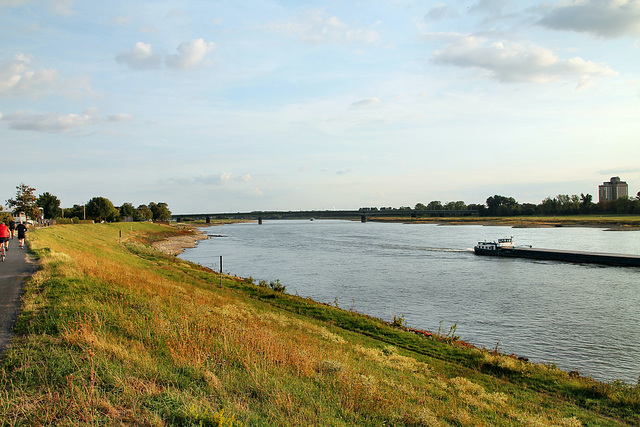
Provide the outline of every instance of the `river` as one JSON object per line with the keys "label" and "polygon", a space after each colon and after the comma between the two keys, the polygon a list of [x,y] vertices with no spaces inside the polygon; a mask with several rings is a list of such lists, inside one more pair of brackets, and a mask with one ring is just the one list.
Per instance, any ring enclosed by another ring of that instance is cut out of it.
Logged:
{"label": "river", "polygon": [[449,226],[328,220],[287,220],[217,226],[203,229],[211,238],[184,252],[180,257],[218,270],[221,255],[225,273],[267,281],[279,279],[288,292],[388,320],[403,316],[408,326],[429,330],[448,329],[455,324],[462,339],[477,346],[526,357],[535,362],[553,364],[564,370],[574,370],[602,381],[620,380],[636,384],[640,372],[640,268],[589,265],[507,258],[483,257],[474,254],[472,248],[478,241],[514,235],[514,244],[541,248],[620,253],[640,255],[640,232],[607,231],[597,228],[517,228],[477,225]]}

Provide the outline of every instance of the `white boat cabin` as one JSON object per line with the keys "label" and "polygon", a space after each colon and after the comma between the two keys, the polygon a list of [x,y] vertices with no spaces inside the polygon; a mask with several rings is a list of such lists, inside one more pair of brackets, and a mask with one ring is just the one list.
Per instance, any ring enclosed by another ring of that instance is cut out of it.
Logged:
{"label": "white boat cabin", "polygon": [[513,240],[513,236],[510,236],[512,237],[498,239],[498,248],[503,249],[513,249],[514,247]]}
{"label": "white boat cabin", "polygon": [[486,241],[482,242],[478,242],[476,249],[480,250],[484,250],[495,251],[503,249],[513,249],[514,247],[513,240],[513,236],[509,237],[503,238],[498,239],[498,242],[488,242]]}

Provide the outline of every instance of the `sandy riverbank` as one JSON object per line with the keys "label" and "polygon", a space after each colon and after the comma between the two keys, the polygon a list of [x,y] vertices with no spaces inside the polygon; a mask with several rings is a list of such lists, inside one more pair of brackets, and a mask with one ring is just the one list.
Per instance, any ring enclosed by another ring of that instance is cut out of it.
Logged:
{"label": "sandy riverbank", "polygon": [[152,247],[170,255],[180,255],[185,249],[195,247],[200,240],[204,240],[210,238],[198,228],[192,228],[192,234],[181,235],[170,237],[161,241],[152,243]]}

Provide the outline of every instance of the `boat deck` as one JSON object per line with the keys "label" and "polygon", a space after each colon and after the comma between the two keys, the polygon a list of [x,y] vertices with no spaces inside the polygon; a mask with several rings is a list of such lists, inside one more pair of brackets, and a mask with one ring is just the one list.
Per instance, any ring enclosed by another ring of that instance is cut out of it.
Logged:
{"label": "boat deck", "polygon": [[520,247],[508,250],[485,251],[476,251],[477,254],[484,255],[527,258],[533,259],[563,261],[577,263],[590,263],[619,266],[631,266],[640,267],[640,255],[613,254],[609,253],[587,252],[581,252],[565,250],[549,249],[541,249]]}

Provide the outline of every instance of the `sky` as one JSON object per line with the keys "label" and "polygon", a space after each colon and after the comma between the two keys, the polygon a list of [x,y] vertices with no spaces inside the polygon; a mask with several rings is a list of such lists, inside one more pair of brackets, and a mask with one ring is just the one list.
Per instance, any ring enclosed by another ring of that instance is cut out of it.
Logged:
{"label": "sky", "polygon": [[597,201],[598,185],[616,175],[628,183],[630,196],[640,191],[640,0],[462,0],[445,2],[404,0],[338,1],[251,0],[241,1],[146,1],[0,0],[0,143],[2,162],[0,203],[15,196],[20,182],[58,197],[66,208],[98,196],[109,198],[115,205],[166,202],[173,213],[210,213],[267,210],[356,209],[367,206],[409,207],[434,200],[479,203],[496,194],[533,204],[560,194],[592,194]]}

